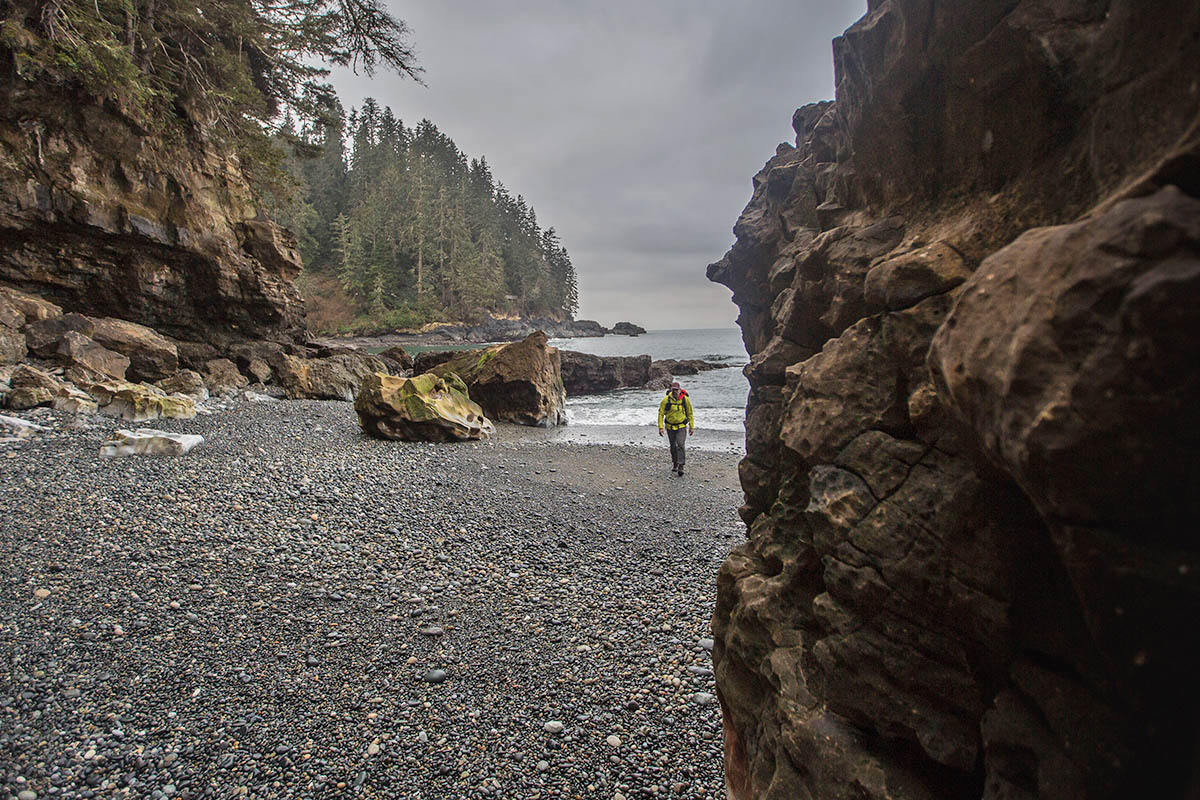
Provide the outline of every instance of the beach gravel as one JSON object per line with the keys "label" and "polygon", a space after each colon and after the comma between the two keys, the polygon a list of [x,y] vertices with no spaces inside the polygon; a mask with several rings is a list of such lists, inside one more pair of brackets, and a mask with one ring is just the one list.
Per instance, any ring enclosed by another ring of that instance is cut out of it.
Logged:
{"label": "beach gravel", "polygon": [[348,403],[222,401],[194,420],[155,422],[165,430],[203,435],[206,441],[185,456],[101,459],[97,452],[119,422],[37,410],[21,415],[50,429],[0,446],[0,658],[0,798],[173,797],[586,798],[719,797],[722,793],[720,710],[713,697],[709,626],[718,564],[744,534],[737,517],[736,454],[696,452],[683,479],[671,475],[665,450],[549,442],[505,425],[492,441],[442,445],[380,441],[363,436]]}

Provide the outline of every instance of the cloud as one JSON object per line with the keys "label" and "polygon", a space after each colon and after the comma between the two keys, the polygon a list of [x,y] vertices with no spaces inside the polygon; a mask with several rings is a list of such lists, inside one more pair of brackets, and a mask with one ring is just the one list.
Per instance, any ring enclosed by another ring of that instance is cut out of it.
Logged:
{"label": "cloud", "polygon": [[497,179],[535,206],[541,226],[556,228],[573,258],[580,279],[581,317],[608,323],[625,318],[651,328],[730,326],[737,313],[725,288],[708,283],[703,270],[732,244],[732,226],[751,194],[751,179],[782,141],[792,140],[791,113],[797,106],[833,96],[831,40],[865,12],[865,0],[757,0],[745,3],[705,0],[527,2],[506,4],[473,0],[425,2],[392,3],[392,12],[409,23],[428,87],[382,74],[372,80],[338,69],[332,78],[347,108],[372,95],[409,124],[428,117],[469,156],[486,155]]}

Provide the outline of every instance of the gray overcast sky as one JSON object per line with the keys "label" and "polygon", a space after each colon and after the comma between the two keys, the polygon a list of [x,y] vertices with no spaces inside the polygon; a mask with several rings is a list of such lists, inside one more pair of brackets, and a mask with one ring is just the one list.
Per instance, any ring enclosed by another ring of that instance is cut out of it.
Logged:
{"label": "gray overcast sky", "polygon": [[496,178],[535,206],[540,226],[556,228],[579,274],[580,317],[609,325],[626,319],[650,328],[729,327],[737,316],[726,288],[707,282],[704,270],[733,244],[732,226],[751,194],[751,179],[782,141],[795,141],[789,124],[795,107],[833,96],[831,40],[865,12],[867,0],[611,0],[591,2],[488,2],[484,0],[391,0],[392,12],[408,23],[427,87],[381,72],[371,79],[339,69],[332,78],[347,111],[370,95],[410,125],[428,117],[470,157],[486,156]]}

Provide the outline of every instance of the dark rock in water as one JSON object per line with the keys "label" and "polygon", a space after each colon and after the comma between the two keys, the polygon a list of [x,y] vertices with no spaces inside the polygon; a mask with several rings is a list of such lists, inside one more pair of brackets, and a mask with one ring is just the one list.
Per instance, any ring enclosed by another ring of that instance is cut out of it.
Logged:
{"label": "dark rock in water", "polygon": [[647,379],[641,388],[664,390],[669,389],[673,381],[672,371],[666,366],[658,362],[652,362],[649,370]]}
{"label": "dark rock in water", "polygon": [[490,419],[540,427],[549,427],[566,423],[565,401],[566,397],[561,371],[560,351],[548,346],[546,334],[539,331],[519,342],[496,345],[480,350],[460,351],[444,362],[432,368],[431,373],[441,375],[453,373],[462,378],[469,390],[472,399],[479,404]]}
{"label": "dark rock in water", "polygon": [[702,372],[725,368],[733,365],[696,359],[663,359],[652,362],[652,368],[660,368],[666,370],[671,376],[686,376],[698,374]]}
{"label": "dark rock in water", "polygon": [[511,319],[487,318],[483,322],[473,325],[441,325],[425,332],[425,336],[439,338],[446,342],[465,342],[488,343],[518,341],[539,330],[545,332],[549,338],[601,337],[609,332],[596,322],[588,320],[575,320],[559,321],[545,318]]}
{"label": "dark rock in water", "polygon": [[646,333],[646,329],[629,322],[617,322],[610,331],[615,335],[637,336]]}
{"label": "dark rock in water", "polygon": [[436,367],[449,361],[465,352],[480,352],[483,348],[466,351],[458,350],[424,351],[416,354],[413,358],[413,374],[422,374],[431,370]]}
{"label": "dark rock in water", "polygon": [[557,325],[551,325],[544,328],[549,335],[555,338],[578,338],[601,337],[610,332],[594,320],[575,320]]}
{"label": "dark rock in water", "polygon": [[[67,84],[13,79],[0,85],[0,140],[5,141],[0,180],[0,282],[48,298],[69,311],[136,322],[180,340],[220,342],[262,338],[295,339],[303,334],[303,303],[293,281],[301,267],[294,236],[261,216],[244,176],[223,145],[198,133],[187,140],[186,148],[140,130],[117,108]],[[52,144],[43,132],[54,131]]]}
{"label": "dark rock in water", "polygon": [[379,353],[378,356],[384,359],[388,359],[397,363],[402,370],[412,370],[414,367],[414,358],[400,346],[396,345],[388,348]]}
{"label": "dark rock in water", "polygon": [[651,359],[650,355],[605,357],[561,349],[562,379],[568,395],[592,394],[622,388],[643,386],[650,378]]}
{"label": "dark rock in water", "polygon": [[572,351],[561,350],[563,380],[568,396],[592,394],[623,388],[668,389],[674,375],[694,375],[704,371],[723,368],[730,365],[698,360],[680,360],[668,359],[652,362],[650,355],[628,356],[600,356]]}
{"label": "dark rock in water", "polygon": [[1200,124],[1193,89],[1200,50],[1200,5],[1175,3],[1167,15],[1148,17],[1130,0],[1048,9],[1046,4],[881,0],[835,44],[837,102],[808,105],[795,113],[796,147],[783,144],[755,179],[752,199],[735,225],[736,244],[708,275],[733,289],[750,362],[746,457],[740,466],[749,536],[724,562],[719,577],[712,656],[725,729],[726,774],[731,799],[806,796],[882,798],[1118,797],[1150,777],[1156,798],[1193,794],[1200,656],[1196,473],[1200,358]]}

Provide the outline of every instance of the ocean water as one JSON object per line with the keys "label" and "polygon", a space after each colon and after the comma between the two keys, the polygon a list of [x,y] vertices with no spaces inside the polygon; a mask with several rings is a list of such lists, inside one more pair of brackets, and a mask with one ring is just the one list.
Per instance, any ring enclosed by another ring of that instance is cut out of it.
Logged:
{"label": "ocean water", "polygon": [[[744,414],[749,385],[741,370],[748,360],[738,328],[725,329],[660,330],[633,337],[611,335],[600,338],[555,339],[549,343],[556,347],[603,356],[623,356],[648,354],[654,359],[700,359],[729,364],[726,368],[676,378],[687,391],[692,402],[697,434],[689,439],[689,447],[713,450],[744,451]],[[569,426],[559,429],[558,436],[564,440],[661,446],[657,431],[657,408],[665,392],[657,390],[623,389],[601,394],[568,398],[567,410]]]}

